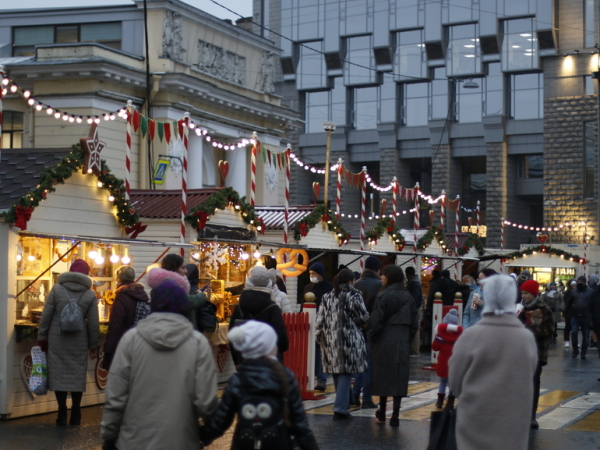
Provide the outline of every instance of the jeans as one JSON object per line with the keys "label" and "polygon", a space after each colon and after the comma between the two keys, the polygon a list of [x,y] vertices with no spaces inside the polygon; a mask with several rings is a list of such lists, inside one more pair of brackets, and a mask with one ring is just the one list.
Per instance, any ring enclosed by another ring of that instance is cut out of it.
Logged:
{"label": "jeans", "polygon": [[335,399],[333,411],[343,414],[349,414],[348,410],[350,403],[350,394],[351,374],[332,374],[333,379],[336,392],[336,399]]}
{"label": "jeans", "polygon": [[578,338],[579,328],[581,327],[582,334],[581,355],[585,357],[589,343],[589,334],[588,319],[585,317],[581,317],[573,316],[571,320],[571,342],[573,354],[576,354],[578,346]]}
{"label": "jeans", "polygon": [[317,379],[317,383],[320,383],[326,385],[327,379],[327,374],[323,373],[322,364],[320,345],[317,343],[315,346],[315,375]]}
{"label": "jeans", "polygon": [[565,326],[563,332],[564,341],[569,343],[571,331],[571,319],[566,317],[565,318]]}
{"label": "jeans", "polygon": [[363,396],[362,400],[370,402],[372,399],[370,388],[372,369],[370,349],[370,346],[367,342],[367,359],[368,367],[366,372],[360,373],[355,374],[355,378],[354,385],[352,391],[355,398],[358,399],[362,391]]}

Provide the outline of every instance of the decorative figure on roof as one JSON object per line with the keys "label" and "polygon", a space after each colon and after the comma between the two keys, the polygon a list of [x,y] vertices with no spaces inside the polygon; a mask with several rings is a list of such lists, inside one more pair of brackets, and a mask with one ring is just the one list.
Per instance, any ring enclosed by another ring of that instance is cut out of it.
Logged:
{"label": "decorative figure on roof", "polygon": [[183,36],[182,17],[179,13],[172,11],[167,11],[163,24],[163,53],[162,57],[172,59],[178,61],[182,61],[183,55],[186,51],[183,47]]}
{"label": "decorative figure on roof", "polygon": [[101,162],[101,153],[107,144],[99,140],[98,135],[97,125],[94,121],[91,126],[89,134],[87,138],[79,138],[84,155],[83,172],[84,174],[93,173],[97,176],[100,176],[102,171]]}

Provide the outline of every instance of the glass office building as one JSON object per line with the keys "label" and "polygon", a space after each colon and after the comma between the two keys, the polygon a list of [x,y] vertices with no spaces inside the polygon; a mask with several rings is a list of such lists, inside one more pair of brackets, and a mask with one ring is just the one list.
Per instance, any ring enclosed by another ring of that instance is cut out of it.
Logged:
{"label": "glass office building", "polygon": [[[418,181],[424,193],[437,197],[444,190],[452,200],[459,194],[463,205],[472,210],[480,200],[483,222],[488,224],[488,246],[499,246],[500,218],[537,227],[573,220],[587,220],[593,228],[598,226],[598,191],[597,88],[593,73],[598,71],[598,0],[255,0],[255,17],[267,28],[254,30],[277,42],[281,49],[281,91],[285,102],[302,112],[306,124],[295,145],[302,160],[317,165],[324,163],[326,137],[321,124],[329,120],[338,126],[332,137],[332,162],[342,157],[349,168],[356,172],[365,165],[375,181],[386,186],[395,175],[402,186],[411,187]],[[305,205],[311,199],[311,174],[297,169],[293,175],[296,185],[294,202]],[[512,232],[506,245],[512,247],[536,239],[533,232]],[[346,188],[345,210],[359,212],[358,195]],[[564,233],[563,241],[572,241],[578,237]],[[408,215],[399,225],[412,226]],[[466,226],[469,214],[464,212],[461,219]]]}

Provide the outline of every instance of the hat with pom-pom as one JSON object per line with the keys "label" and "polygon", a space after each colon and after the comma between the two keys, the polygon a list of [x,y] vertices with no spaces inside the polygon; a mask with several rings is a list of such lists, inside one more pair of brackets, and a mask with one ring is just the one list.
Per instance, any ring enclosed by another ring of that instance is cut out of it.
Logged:
{"label": "hat with pom-pom", "polygon": [[229,331],[228,336],[230,342],[236,350],[240,351],[245,359],[256,359],[270,354],[276,346],[277,342],[277,336],[273,328],[269,325],[258,321],[250,320],[241,325],[234,327]]}
{"label": "hat with pom-pom", "polygon": [[187,316],[191,307],[191,303],[186,292],[175,280],[167,279],[161,283],[156,287],[152,289],[150,296],[151,300],[151,308],[152,312],[163,312],[176,313]]}
{"label": "hat with pom-pom", "polygon": [[451,308],[446,314],[443,319],[443,323],[448,324],[452,324],[457,325],[458,323],[458,312],[455,308]]}

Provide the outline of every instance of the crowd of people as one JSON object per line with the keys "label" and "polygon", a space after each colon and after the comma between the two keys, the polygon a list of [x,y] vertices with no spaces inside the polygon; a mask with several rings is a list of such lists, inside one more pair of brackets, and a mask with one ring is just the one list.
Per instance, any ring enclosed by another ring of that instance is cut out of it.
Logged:
{"label": "crowd of people", "polygon": [[[436,408],[443,408],[448,388],[447,407],[460,398],[460,411],[457,422],[457,441],[459,449],[504,448],[508,439],[527,442],[527,428],[538,428],[536,418],[542,369],[547,364],[549,340],[557,336],[557,322],[565,321],[565,344],[575,358],[586,359],[591,334],[600,335],[600,293],[595,276],[581,277],[566,284],[550,282],[543,293],[527,271],[507,276],[488,269],[463,277],[461,285],[452,279],[448,271],[433,270],[428,297],[424,300],[418,274],[410,265],[405,270],[393,264],[383,267],[376,256],[367,257],[362,275],[342,266],[330,283],[320,261],[309,266],[310,282],[304,289],[305,299],[316,302],[316,390],[324,390],[331,374],[336,393],[332,418],[338,421],[351,419],[350,406],[374,410],[375,420],[399,427],[401,399],[408,395],[410,356],[419,353],[421,331],[439,354],[437,373],[440,379]],[[145,285],[137,283],[134,268],[125,265],[115,271],[117,287],[104,348],[104,366],[109,372],[101,431],[105,449],[156,448],[197,448],[200,442],[207,444],[223,434],[237,417],[231,448],[293,449],[314,450],[319,447],[308,425],[295,376],[282,364],[290,343],[282,314],[292,310],[285,285],[274,270],[258,265],[250,270],[230,322],[229,339],[237,371],[230,379],[220,402],[217,398],[217,377],[213,355],[207,338],[214,330],[203,326],[209,290],[198,285],[198,266],[185,264],[182,256],[169,254],[145,277],[151,293],[148,297]],[[87,360],[97,358],[99,320],[87,262],[78,259],[71,264],[70,271],[60,275],[45,304],[38,333],[40,346],[47,354],[50,391],[54,391],[58,405],[57,425],[66,425],[68,417],[67,398],[71,393],[71,425],[81,424],[81,401],[86,382]],[[439,291],[447,313],[433,330],[433,298]],[[74,332],[66,329],[66,320],[78,321],[68,308],[74,301],[81,311],[81,326]],[[509,404],[510,417],[502,421],[494,420],[495,410]],[[456,293],[463,295],[463,317],[454,308]],[[391,397],[392,412],[386,411]]]}

